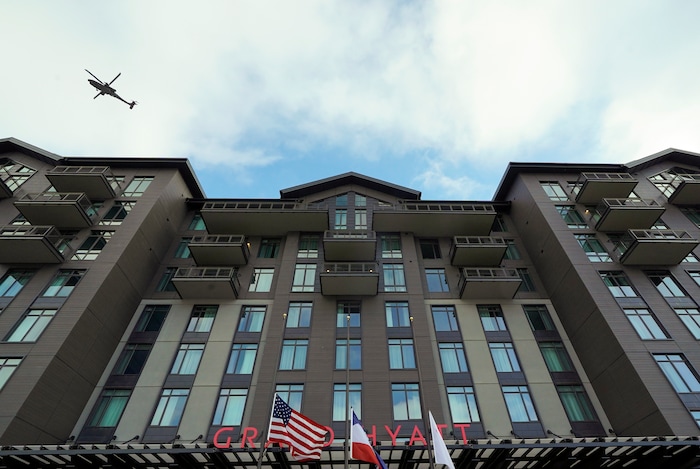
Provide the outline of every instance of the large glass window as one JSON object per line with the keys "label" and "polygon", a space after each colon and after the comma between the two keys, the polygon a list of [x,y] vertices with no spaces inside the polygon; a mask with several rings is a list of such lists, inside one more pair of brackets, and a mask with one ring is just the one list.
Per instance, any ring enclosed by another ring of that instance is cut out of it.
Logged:
{"label": "large glass window", "polygon": [[234,343],[232,347],[232,352],[227,367],[226,374],[252,374],[254,367],[257,351],[257,344],[251,343]]}
{"label": "large glass window", "polygon": [[296,264],[293,280],[292,288],[292,292],[314,292],[314,287],[316,272],[316,264]]}
{"label": "large glass window", "polygon": [[574,206],[564,205],[556,205],[556,209],[562,217],[566,223],[568,228],[575,229],[587,229],[587,224],[581,215],[576,210]]}
{"label": "large glass window", "polygon": [[282,400],[283,400],[292,408],[297,411],[301,411],[302,402],[303,394],[303,384],[278,384],[276,387],[276,392]]}
{"label": "large glass window", "polygon": [[306,328],[310,326],[312,307],[312,302],[290,302],[288,308],[286,323],[286,328]]}
{"label": "large glass window", "polygon": [[14,192],[36,172],[36,170],[9,159],[4,159],[0,165],[0,178],[10,190]]}
{"label": "large glass window", "polygon": [[455,331],[459,331],[455,310],[454,306],[431,305],[431,311],[436,331],[440,332]]}
{"label": "large glass window", "polygon": [[692,393],[700,392],[700,383],[697,376],[685,359],[683,355],[679,354],[654,354],[654,358],[664,373],[671,384],[678,393]]}
{"label": "large glass window", "polygon": [[[355,327],[360,327],[361,323],[361,318],[360,313],[361,303],[358,301],[340,301],[337,303],[336,322],[336,328]],[[348,316],[349,318],[349,324],[348,321]]]}
{"label": "large glass window", "polygon": [[270,292],[274,273],[274,268],[255,268],[253,273],[249,287],[249,292]]}
{"label": "large glass window", "polygon": [[518,292],[531,292],[536,290],[533,282],[529,272],[527,268],[516,268],[516,272],[517,272],[522,281],[518,289]]}
{"label": "large glass window", "polygon": [[138,197],[142,196],[154,178],[149,176],[136,176],[132,180],[123,192],[121,196],[128,197]]}
{"label": "large glass window", "polygon": [[123,201],[115,201],[113,206],[109,209],[102,219],[99,221],[99,225],[112,226],[116,225],[120,225],[125,218],[135,205],[135,202]]}
{"label": "large glass window", "polygon": [[238,332],[261,332],[263,325],[266,311],[265,306],[244,306],[241,313],[241,317],[238,328]]}
{"label": "large glass window", "polygon": [[280,362],[280,370],[298,370],[305,369],[306,365],[306,360],[308,348],[308,339],[292,339],[283,341],[282,352]]}
{"label": "large glass window", "polygon": [[[333,421],[348,421],[348,413],[346,407],[346,384],[334,384],[333,407]],[[349,407],[351,407],[359,418],[361,418],[361,412],[362,408],[361,403],[361,384],[351,383],[348,389],[350,395],[347,395]]]}
{"label": "large glass window", "polygon": [[180,259],[191,258],[191,252],[189,248],[189,245],[193,237],[182,237],[179,242],[174,257]]}
{"label": "large glass window", "polygon": [[0,297],[15,297],[29,281],[33,275],[35,271],[20,269],[10,269],[5,275],[0,283]]}
{"label": "large glass window", "polygon": [[319,237],[316,235],[301,235],[299,241],[299,248],[297,256],[299,258],[318,258],[318,253]]}
{"label": "large glass window", "polygon": [[9,342],[32,342],[36,341],[58,311],[54,309],[30,309],[24,317],[19,322],[5,340]]}
{"label": "large glass window", "polygon": [[473,388],[469,386],[448,386],[447,391],[448,399],[453,423],[464,423],[479,422],[480,419]]}
{"label": "large glass window", "polygon": [[[700,271],[688,271],[688,275],[693,279],[698,286],[700,286]],[[6,295],[1,295],[4,296]]]}
{"label": "large glass window", "polygon": [[354,228],[358,230],[366,229],[368,228],[367,215],[367,209],[355,209],[355,224]]}
{"label": "large glass window", "polygon": [[574,236],[586,254],[590,262],[612,262],[612,260],[600,241],[596,238],[594,234],[577,234]]}
{"label": "large glass window", "polygon": [[197,231],[206,230],[206,226],[202,217],[200,213],[196,213],[193,218],[188,227],[188,230]]}
{"label": "large glass window", "polygon": [[478,305],[477,307],[484,331],[490,332],[495,331],[507,331],[507,330],[502,311],[499,305]]}
{"label": "large glass window", "polygon": [[655,318],[648,309],[643,308],[631,309],[624,309],[625,314],[641,339],[645,340],[662,339],[666,339],[668,337]]}
{"label": "large glass window", "polygon": [[237,389],[221,389],[220,392],[212,424],[219,426],[240,426],[247,398],[247,389]]}
{"label": "large glass window", "polygon": [[384,288],[384,292],[406,292],[406,285],[405,281],[404,268],[403,264],[384,264],[383,268]]}
{"label": "large glass window", "polygon": [[675,308],[674,310],[681,320],[691,333],[695,339],[700,339],[700,311],[696,308]]}
{"label": "large glass window", "polygon": [[181,344],[170,372],[171,374],[186,375],[191,375],[196,374],[204,349],[204,344],[197,344],[187,343],[185,344]]}
{"label": "large glass window", "polygon": [[562,342],[539,342],[538,344],[549,372],[565,372],[574,371],[574,367]]}
{"label": "large glass window", "polygon": [[404,369],[408,368],[411,369],[416,368],[415,358],[413,344],[413,339],[388,339],[390,367],[392,369]]}
{"label": "large glass window", "polygon": [[440,343],[438,344],[443,373],[463,373],[468,372],[466,357],[463,345],[462,343]]}
{"label": "large glass window", "polygon": [[400,301],[395,302],[385,302],[385,308],[387,327],[410,327],[410,318],[408,302]]}
{"label": "large glass window", "polygon": [[449,292],[449,288],[446,277],[445,269],[441,268],[426,268],[425,270],[428,289],[429,292]]}
{"label": "large glass window", "polygon": [[439,243],[437,239],[423,239],[419,240],[422,257],[425,259],[439,259],[441,256],[440,250]]}
{"label": "large glass window", "polygon": [[165,269],[165,270],[156,288],[156,291],[161,292],[172,292],[177,291],[172,281],[177,269],[173,267],[169,267]]}
{"label": "large glass window", "polygon": [[277,258],[279,254],[281,244],[281,240],[277,238],[262,238],[261,243],[258,255],[259,258]]}
{"label": "large glass window", "polygon": [[578,385],[561,385],[556,387],[569,420],[573,422],[577,422],[596,421],[597,419],[591,404],[582,386]]}
{"label": "large glass window", "polygon": [[335,209],[335,218],[334,229],[339,230],[345,230],[348,228],[347,223],[347,209]]}
{"label": "large glass window", "polygon": [[611,293],[615,297],[636,297],[638,296],[625,275],[621,272],[612,271],[610,272],[600,272],[601,278]]}
{"label": "large glass window", "polygon": [[537,415],[531,398],[527,386],[503,386],[502,388],[507,408],[512,422],[528,422],[537,421]]}
{"label": "large glass window", "polygon": [[112,236],[114,232],[110,231],[92,231],[90,235],[85,240],[72,256],[72,260],[95,260]]}
{"label": "large glass window", "polygon": [[135,332],[155,332],[159,331],[170,309],[170,305],[146,305],[138,322],[135,328]]}
{"label": "large glass window", "polygon": [[73,290],[78,284],[85,273],[85,270],[60,270],[53,279],[50,284],[44,292],[42,296],[47,297],[66,297],[70,295]]}
{"label": "large glass window", "polygon": [[396,235],[380,235],[381,251],[381,258],[402,258],[401,243],[400,235],[396,234]]}
{"label": "large glass window", "polygon": [[517,372],[521,371],[519,363],[512,343],[508,342],[493,342],[488,344],[494,364],[497,372]]}
{"label": "large glass window", "polygon": [[163,390],[151,422],[151,426],[178,426],[181,419],[189,393],[189,389],[163,389]]}
{"label": "large glass window", "polygon": [[350,339],[349,341],[345,339],[336,339],[336,363],[335,368],[338,369],[350,369],[361,369],[361,339]]}
{"label": "large glass window", "polygon": [[191,316],[186,331],[189,332],[200,332],[207,333],[211,331],[218,309],[218,305],[194,305]]}
{"label": "large glass window", "polygon": [[10,357],[0,357],[0,390],[3,388],[10,378],[21,362],[22,358]]}
{"label": "large glass window", "polygon": [[95,427],[116,427],[126,406],[132,390],[126,389],[107,389],[104,390],[97,403],[89,422],[88,426]]}
{"label": "large glass window", "polygon": [[419,387],[418,383],[392,383],[393,421],[410,420],[418,420],[422,419],[419,391]]}
{"label": "large glass window", "polygon": [[534,331],[554,331],[556,329],[545,305],[523,305],[523,309],[525,313],[531,328]]}
{"label": "large glass window", "polygon": [[696,208],[681,208],[681,211],[685,214],[687,218],[697,226],[700,227],[700,210]]}
{"label": "large glass window", "polygon": [[118,361],[113,374],[120,375],[133,375],[140,374],[150,352],[152,345],[150,344],[137,344],[131,343],[126,345]]}
{"label": "large glass window", "polygon": [[517,260],[521,259],[521,255],[515,243],[515,240],[511,239],[506,239],[506,250],[503,259],[510,260]]}
{"label": "large glass window", "polygon": [[554,181],[541,181],[540,184],[545,193],[549,198],[550,200],[559,202],[560,201],[568,201],[568,197],[564,190],[558,182]]}
{"label": "large glass window", "polygon": [[648,272],[647,275],[650,280],[654,285],[662,296],[666,298],[681,297],[687,296],[686,294],[670,274],[669,272],[661,271],[656,271],[654,272]]}

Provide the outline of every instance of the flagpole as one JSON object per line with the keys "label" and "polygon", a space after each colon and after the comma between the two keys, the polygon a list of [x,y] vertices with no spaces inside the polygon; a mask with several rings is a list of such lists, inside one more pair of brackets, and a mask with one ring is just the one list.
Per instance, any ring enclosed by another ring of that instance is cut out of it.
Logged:
{"label": "flagpole", "polygon": [[[263,458],[267,448],[266,444],[269,433],[269,429],[272,418],[274,407],[275,398],[277,394],[276,389],[276,376],[279,365],[273,368],[272,384],[275,391],[273,394],[273,398],[270,402],[270,409],[268,423],[268,430],[266,435],[261,439],[259,457],[257,463],[257,469],[261,469]],[[287,313],[283,312],[283,321],[282,332],[280,335],[280,343],[278,357],[281,357],[282,350],[284,342],[284,332],[286,325]]]}
{"label": "flagpole", "polygon": [[[423,392],[423,382],[419,360],[419,354],[415,353],[416,368],[418,373],[419,387],[419,399],[421,410],[421,414],[424,425],[429,459],[429,465],[430,469],[435,469],[434,459],[431,448],[431,428],[429,424],[426,420],[427,412],[426,414]],[[415,346],[415,339],[416,339],[413,325],[414,317],[410,315],[409,319]]]}
{"label": "flagpole", "polygon": [[350,323],[351,315],[346,313],[346,379],[345,402],[346,426],[344,452],[344,465],[345,469],[349,469],[349,453],[351,420],[350,409],[350,399],[349,395],[350,389],[349,390],[350,380],[350,353],[351,349],[350,344]]}

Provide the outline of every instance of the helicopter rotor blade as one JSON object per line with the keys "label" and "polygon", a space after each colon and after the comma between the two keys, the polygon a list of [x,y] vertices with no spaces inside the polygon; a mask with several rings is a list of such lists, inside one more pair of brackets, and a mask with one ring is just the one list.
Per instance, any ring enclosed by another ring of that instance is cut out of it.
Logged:
{"label": "helicopter rotor blade", "polygon": [[121,75],[121,71],[112,81],[107,84],[110,85]]}
{"label": "helicopter rotor blade", "polygon": [[92,77],[96,79],[99,83],[104,84],[104,83],[91,72],[89,70],[85,69],[85,71],[89,73]]}

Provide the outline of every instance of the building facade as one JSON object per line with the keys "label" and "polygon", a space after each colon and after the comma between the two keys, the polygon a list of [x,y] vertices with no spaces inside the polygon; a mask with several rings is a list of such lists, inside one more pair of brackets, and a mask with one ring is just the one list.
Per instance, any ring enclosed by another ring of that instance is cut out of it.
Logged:
{"label": "building facade", "polygon": [[[13,139],[0,140],[2,192],[0,203],[0,443],[0,460],[48,457],[52,468],[76,463],[103,464],[118,456],[123,466],[148,467],[148,457],[194,467],[252,465],[266,432],[275,392],[299,411],[330,429],[323,465],[341,465],[350,404],[392,468],[427,463],[427,413],[433,413],[456,460],[466,467],[517,460],[529,465],[569,457],[595,465],[605,458],[634,463],[645,445],[647,458],[667,456],[667,463],[693,463],[700,418],[700,310],[700,262],[694,253],[700,237],[700,157],[672,149],[626,165],[510,163],[492,201],[423,201],[419,191],[351,172],[281,190],[279,199],[207,199],[185,159],[64,158]],[[275,450],[266,455],[265,465],[290,465],[286,453]],[[648,443],[653,437],[672,437],[674,442]]]}

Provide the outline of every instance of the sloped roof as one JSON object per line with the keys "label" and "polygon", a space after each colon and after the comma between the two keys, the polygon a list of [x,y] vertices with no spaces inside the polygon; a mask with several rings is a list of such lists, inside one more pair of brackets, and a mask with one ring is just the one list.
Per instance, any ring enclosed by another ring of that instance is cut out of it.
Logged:
{"label": "sloped roof", "polygon": [[332,189],[346,185],[356,185],[391,195],[404,200],[420,200],[421,192],[405,187],[390,183],[353,172],[349,172],[281,190],[280,193],[281,198],[302,198],[308,195]]}
{"label": "sloped roof", "polygon": [[697,166],[700,165],[700,154],[673,148],[668,148],[668,149],[628,163],[625,166],[631,170],[639,170],[658,163],[662,161],[670,161]]}

